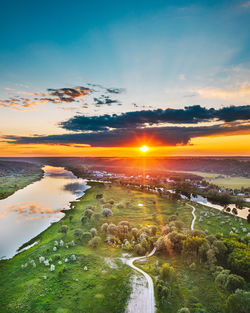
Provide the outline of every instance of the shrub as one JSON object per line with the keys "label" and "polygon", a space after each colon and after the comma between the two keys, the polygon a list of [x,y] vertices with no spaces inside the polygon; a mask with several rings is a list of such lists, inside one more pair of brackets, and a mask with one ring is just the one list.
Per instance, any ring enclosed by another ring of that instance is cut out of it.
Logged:
{"label": "shrub", "polygon": [[116,235],[117,233],[117,226],[114,224],[112,223],[108,225],[107,229],[107,233],[112,235]]}
{"label": "shrub", "polygon": [[143,248],[141,244],[137,244],[136,246],[135,244],[135,250],[137,254],[141,256],[144,255],[145,255],[146,251],[144,247]]}
{"label": "shrub", "polygon": [[62,225],[60,229],[59,228],[58,232],[61,232],[65,234],[68,232],[68,226],[66,225]]}
{"label": "shrub", "polygon": [[103,225],[102,223],[101,230],[102,232],[106,233],[107,232],[108,224],[109,223],[104,223]]}
{"label": "shrub", "polygon": [[96,236],[90,240],[89,245],[94,248],[98,247],[101,241],[101,238],[98,236]]}
{"label": "shrub", "polygon": [[90,232],[93,238],[94,237],[97,235],[97,231],[96,228],[91,228]]}
{"label": "shrub", "polygon": [[81,229],[75,229],[74,234],[75,237],[79,240],[81,240],[82,239],[83,233]]}
{"label": "shrub", "polygon": [[84,214],[87,218],[91,218],[91,217],[93,214],[94,213],[93,210],[88,208],[88,210],[87,208]]}
{"label": "shrub", "polygon": [[113,213],[111,209],[105,208],[104,208],[102,212],[102,215],[105,217],[109,217],[113,215]]}
{"label": "shrub", "polygon": [[172,279],[174,274],[174,268],[167,263],[164,263],[161,268],[160,272],[160,276],[163,281],[168,281],[169,283]]}
{"label": "shrub", "polygon": [[91,237],[92,237],[90,232],[83,232],[82,236],[82,240],[87,241],[91,239]]}
{"label": "shrub", "polygon": [[238,289],[237,288],[236,292],[228,297],[226,302],[227,312],[230,313],[247,313],[249,312],[250,302],[250,292],[245,291]]}

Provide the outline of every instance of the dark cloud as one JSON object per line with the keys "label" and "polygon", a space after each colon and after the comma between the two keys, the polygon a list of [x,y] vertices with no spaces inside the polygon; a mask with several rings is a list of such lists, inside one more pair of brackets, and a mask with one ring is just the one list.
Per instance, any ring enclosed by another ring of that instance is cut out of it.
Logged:
{"label": "dark cloud", "polygon": [[87,87],[77,86],[79,87],[69,88],[52,89],[48,89],[48,92],[50,96],[58,97],[59,100],[67,102],[72,102],[81,97],[85,96],[91,92],[91,89]]}
{"label": "dark cloud", "polygon": [[100,147],[129,146],[133,146],[145,140],[152,141],[154,145],[166,145],[171,146],[188,144],[191,138],[203,136],[229,134],[239,132],[250,132],[250,125],[243,125],[243,126],[223,124],[224,125],[217,125],[202,127],[197,127],[193,126],[187,127],[157,127],[141,129],[122,129],[108,130],[93,132],[43,136],[24,137],[20,136],[6,136],[2,137],[4,141],[16,144],[59,144],[63,145],[82,144]]}
{"label": "dark cloud", "polygon": [[73,131],[94,131],[107,130],[111,128],[119,129],[122,128],[139,128],[151,125],[156,125],[161,123],[194,124],[199,122],[210,121],[215,119],[220,121],[229,122],[239,120],[246,120],[250,119],[250,106],[240,106],[236,107],[234,106],[218,109],[211,108],[209,109],[197,105],[195,106],[186,107],[183,109],[171,109],[169,108],[165,110],[160,109],[154,110],[148,110],[128,112],[119,115],[115,114],[111,115],[91,116],[78,115],[60,124],[65,129]]}
{"label": "dark cloud", "polygon": [[123,92],[125,90],[121,88],[107,88],[97,84],[88,84],[91,88],[82,86],[78,86],[70,88],[49,88],[46,93],[38,92],[17,91],[7,88],[7,90],[11,90],[11,93],[21,94],[30,97],[25,99],[13,94],[7,99],[0,100],[0,106],[19,110],[23,110],[40,104],[53,103],[63,104],[70,103],[78,103],[83,104],[82,102],[84,101],[84,108],[87,107],[85,99],[86,96],[91,96],[88,99],[88,103],[100,107],[101,105],[105,105],[120,104],[118,100],[112,98],[109,96],[115,94],[117,95]]}

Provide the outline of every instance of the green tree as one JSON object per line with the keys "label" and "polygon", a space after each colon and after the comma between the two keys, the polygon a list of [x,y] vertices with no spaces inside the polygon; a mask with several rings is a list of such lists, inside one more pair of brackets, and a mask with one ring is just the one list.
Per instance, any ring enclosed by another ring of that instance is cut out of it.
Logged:
{"label": "green tree", "polygon": [[245,282],[244,278],[238,275],[233,274],[229,274],[231,275],[228,275],[227,280],[225,286],[228,291],[233,292],[237,289],[243,289],[245,284]]}
{"label": "green tree", "polygon": [[230,313],[249,313],[250,303],[250,292],[245,291],[240,289],[237,289],[235,293],[229,296],[226,301],[227,312]]}
{"label": "green tree", "polygon": [[59,232],[61,232],[65,234],[68,232],[68,226],[66,225],[62,225],[60,229],[59,228]]}
{"label": "green tree", "polygon": [[164,281],[166,281],[171,282],[174,275],[174,268],[167,263],[164,263],[161,268],[160,271],[160,278]]}

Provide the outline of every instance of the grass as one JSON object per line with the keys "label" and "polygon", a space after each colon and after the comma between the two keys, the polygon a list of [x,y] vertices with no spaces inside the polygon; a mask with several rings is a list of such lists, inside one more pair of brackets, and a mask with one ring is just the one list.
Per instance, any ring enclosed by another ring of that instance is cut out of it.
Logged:
{"label": "grass", "polygon": [[250,178],[248,178],[240,176],[235,177],[216,173],[209,173],[197,171],[174,171],[177,172],[188,173],[193,174],[204,177],[209,183],[218,185],[218,186],[223,188],[240,189],[241,187],[245,187],[246,188],[250,187]]}
{"label": "grass", "polygon": [[230,235],[230,232],[237,233],[241,237],[246,236],[250,231],[250,226],[246,220],[241,218],[218,210],[213,208],[209,208],[200,204],[191,204],[195,206],[196,210],[195,214],[196,214],[197,218],[195,222],[195,228],[200,229],[206,231],[210,234],[214,234],[219,233],[226,237]]}
{"label": "grass", "polygon": [[[16,191],[23,188],[32,183],[42,178],[43,174],[43,171],[37,166],[32,165],[28,165],[28,169],[26,163],[24,163],[15,168],[8,167],[8,174],[2,175],[0,175],[0,199],[2,199],[6,198],[11,195]],[[0,167],[2,163],[4,164],[4,162],[1,162]],[[16,162],[11,162],[14,163],[18,163]],[[4,170],[2,171],[5,171],[5,167]],[[9,170],[12,169],[14,170]]]}
{"label": "grass", "polygon": [[140,268],[147,272],[155,279],[157,276],[154,265],[156,261],[158,262],[160,267],[164,263],[168,263],[175,268],[175,277],[173,282],[171,285],[171,294],[166,304],[160,307],[157,300],[157,306],[158,308],[157,313],[176,313],[181,307],[191,307],[191,302],[199,302],[202,307],[209,313],[220,313],[224,312],[224,300],[217,291],[214,285],[214,279],[207,269],[204,265],[197,266],[196,270],[192,270],[187,266],[184,265],[182,258],[177,256],[171,257],[168,255],[156,255],[146,261],[140,263]]}
{"label": "grass", "polygon": [[[132,227],[137,227],[149,224],[165,225],[171,215],[178,213],[178,219],[184,222],[188,230],[192,220],[191,208],[186,205],[184,201],[173,202],[153,194],[129,190],[114,184],[110,187],[102,184],[92,183],[92,188],[77,202],[72,202],[72,210],[65,211],[65,217],[59,222],[54,224],[34,239],[40,241],[35,246],[17,255],[10,260],[0,261],[0,307],[4,309],[4,313],[21,312],[32,312],[41,313],[45,312],[68,313],[80,312],[97,313],[124,313],[130,293],[130,278],[133,272],[130,268],[124,265],[117,259],[123,252],[120,248],[116,248],[106,245],[103,240],[100,246],[96,249],[88,247],[87,243],[77,242],[74,236],[74,230],[80,228],[84,231],[89,231],[92,227],[96,227],[100,236],[100,225],[106,221],[116,223],[125,220],[129,221]],[[213,308],[220,308],[224,301],[219,298],[213,284],[212,278],[206,268],[199,268],[194,272],[184,266],[181,260],[177,258],[173,260],[167,256],[159,257],[153,256],[144,267],[151,275],[153,263],[158,259],[162,262],[172,262],[176,268],[178,278],[173,298],[164,311],[158,313],[174,312],[193,295],[212,313],[222,312]],[[113,216],[109,218],[102,218],[98,221],[91,220],[82,226],[80,219],[88,206],[95,205],[95,212],[101,212],[102,208],[100,202],[96,199],[96,195],[102,193],[106,201],[113,199],[115,203],[113,209]],[[219,225],[223,218],[209,216],[213,222],[208,226],[205,218],[201,223],[199,218],[203,211],[212,212],[223,215],[221,212],[195,204],[197,211],[197,220],[195,227],[214,233],[219,231],[225,233],[229,231],[227,224]],[[61,239],[68,243],[74,239],[77,244],[72,247],[69,243],[69,248],[61,247],[54,253],[53,249],[55,240],[59,241]],[[43,256],[47,259],[51,258],[56,267],[55,271],[51,272],[48,267],[38,261],[39,256]],[[58,232],[62,224],[68,225],[69,229],[66,235]],[[111,267],[104,261],[108,257],[116,261],[116,268]],[[238,219],[226,214],[225,219],[229,219],[233,226],[238,223]],[[64,263],[65,258],[70,258],[71,254],[76,254],[77,260]],[[37,266],[33,268],[29,260],[35,260]],[[63,264],[59,265],[55,255],[58,255]],[[72,222],[69,221],[69,215],[73,216]],[[25,268],[21,268],[25,263],[29,265]],[[83,270],[86,265],[88,270]]]}

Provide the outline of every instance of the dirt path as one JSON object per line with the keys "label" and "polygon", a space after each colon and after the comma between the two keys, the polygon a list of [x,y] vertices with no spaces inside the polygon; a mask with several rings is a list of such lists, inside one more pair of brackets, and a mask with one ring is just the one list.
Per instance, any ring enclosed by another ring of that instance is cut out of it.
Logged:
{"label": "dirt path", "polygon": [[191,225],[191,230],[195,229],[194,228],[194,224],[195,224],[196,217],[195,213],[194,213],[196,209],[195,208],[195,207],[189,204],[186,205],[190,206],[193,210],[192,211],[193,219]]}
{"label": "dirt path", "polygon": [[126,309],[126,313],[139,313],[137,312],[146,313],[155,313],[156,310],[155,307],[154,286],[152,278],[145,272],[136,266],[133,262],[140,260],[144,260],[154,254],[157,248],[154,248],[148,256],[135,257],[127,259],[123,258],[123,262],[144,276],[138,275],[134,276],[132,284],[132,289],[133,288],[130,300]]}

